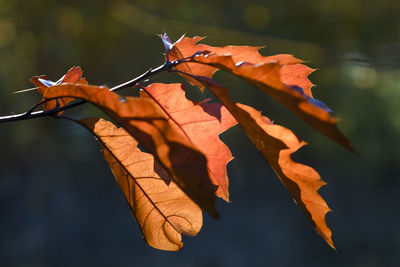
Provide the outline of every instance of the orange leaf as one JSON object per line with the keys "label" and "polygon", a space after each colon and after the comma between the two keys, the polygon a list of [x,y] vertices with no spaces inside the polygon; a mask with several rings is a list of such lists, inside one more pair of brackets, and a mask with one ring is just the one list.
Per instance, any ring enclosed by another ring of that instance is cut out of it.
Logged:
{"label": "orange leaf", "polygon": [[[259,50],[264,47],[244,46],[235,46],[215,47],[203,44],[196,44],[200,41],[205,38],[197,36],[193,38],[182,38],[172,45],[169,55],[170,60],[177,60],[177,59],[189,57],[200,51],[207,51],[219,55],[230,55],[235,63],[244,62],[257,65],[258,64],[277,62],[281,65],[281,78],[283,83],[291,85],[296,85],[303,88],[305,94],[312,97],[311,90],[312,84],[307,77],[315,70],[301,64],[303,61],[288,54],[281,54],[265,57],[260,54]],[[176,69],[190,74],[203,76],[211,78],[218,69],[218,67],[206,66],[192,62],[185,63],[175,67]],[[195,79],[185,76],[191,83],[202,88],[202,85],[195,81]]]}
{"label": "orange leaf", "polygon": [[[63,83],[70,83],[87,84],[87,80],[84,78],[82,78],[82,71],[80,67],[72,67],[67,73],[56,82],[50,81],[46,75],[32,77],[30,80],[37,88],[41,95],[45,95],[44,94],[48,87],[56,85]],[[70,102],[74,100],[74,98],[63,98],[61,99],[55,99],[44,103],[44,110],[49,110],[53,109],[57,107],[57,101],[60,108],[66,105]],[[64,111],[61,111],[57,114],[62,114]]]}
{"label": "orange leaf", "polygon": [[219,103],[212,103],[202,102],[196,104],[185,97],[185,86],[181,84],[165,84],[155,83],[143,89],[146,91],[141,91],[141,97],[154,98],[154,102],[159,105],[166,114],[179,128],[186,137],[206,156],[208,169],[210,174],[211,182],[218,187],[216,195],[223,198],[229,202],[229,194],[228,187],[229,183],[226,170],[226,166],[229,161],[233,159],[232,155],[228,147],[220,140],[218,135],[233,126],[237,124],[237,122],[223,105]]}
{"label": "orange leaf", "polygon": [[195,236],[200,230],[202,226],[202,214],[201,210],[170,178],[151,154],[143,152],[138,148],[138,142],[122,128],[118,128],[110,122],[96,118],[88,118],[80,121],[80,123],[93,133],[101,145],[104,158],[109,164],[116,180],[121,188],[134,216],[138,223],[145,239],[148,244],[154,248],[171,251],[179,250],[183,246],[181,233],[191,236]]}
{"label": "orange leaf", "polygon": [[191,61],[180,64],[174,68],[189,75],[182,74],[193,84],[203,88],[203,85],[190,75],[203,76],[211,78],[215,72],[219,69],[229,72],[241,78],[257,87],[281,103],[292,112],[304,120],[317,130],[343,146],[354,152],[353,148],[347,139],[337,128],[337,119],[331,116],[329,108],[322,102],[312,98],[311,90],[312,84],[307,77],[313,70],[301,64],[302,61],[297,59],[290,55],[279,55],[268,57],[264,57],[257,52],[261,47],[239,46],[213,47],[196,43],[203,38],[196,37],[194,38],[183,38],[173,45],[169,55],[172,60],[188,57],[200,51],[208,51],[208,54],[193,57]]}
{"label": "orange leaf", "polygon": [[172,176],[177,185],[202,208],[212,216],[217,217],[218,214],[214,206],[215,201],[214,192],[214,186],[211,184],[207,169],[207,164],[205,156],[199,151],[183,136],[179,133],[159,111],[159,109],[152,101],[130,97],[124,98],[105,87],[77,84],[63,84],[50,87],[44,92],[44,98],[49,99],[60,97],[70,97],[83,99],[95,105],[114,120],[117,124],[123,128],[143,145],[146,150],[155,156],[162,165]]}
{"label": "orange leaf", "polygon": [[319,188],[325,184],[317,172],[311,167],[295,162],[291,159],[291,155],[306,144],[299,140],[292,131],[282,126],[275,125],[266,117],[261,115],[261,112],[249,106],[238,103],[231,102],[227,89],[208,78],[192,76],[213,92],[237,120],[251,140],[269,163],[282,182],[289,191],[297,203],[315,227],[316,230],[333,249],[334,247],[331,237],[332,233],[325,221],[325,216],[330,210],[328,206],[318,192]]}

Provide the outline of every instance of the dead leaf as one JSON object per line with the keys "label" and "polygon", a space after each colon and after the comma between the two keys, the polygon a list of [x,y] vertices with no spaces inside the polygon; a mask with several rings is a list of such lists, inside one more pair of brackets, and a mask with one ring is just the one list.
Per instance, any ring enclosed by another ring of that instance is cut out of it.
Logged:
{"label": "dead leaf", "polygon": [[283,84],[280,78],[280,72],[281,66],[277,63],[267,63],[259,65],[246,64],[240,65],[235,64],[230,56],[225,56],[211,55],[206,57],[200,56],[192,59],[196,61],[211,64],[229,72],[241,78],[254,85],[281,103],[291,111],[303,119],[320,132],[352,151],[354,151],[351,145],[344,135],[337,129],[337,119],[331,116],[330,111],[324,104],[309,97],[299,90],[298,87],[291,88]]}
{"label": "dead leaf", "polygon": [[[30,80],[37,88],[40,94],[43,96],[48,87],[61,84],[62,83],[68,83],[87,84],[87,80],[82,77],[82,71],[80,67],[72,67],[66,74],[57,81],[53,82],[45,75],[32,77]],[[44,103],[44,110],[49,110],[53,109],[57,107],[63,107],[75,99],[73,98],[64,98],[60,99],[55,99]],[[63,111],[59,111],[59,115],[63,113]]]}
{"label": "dead leaf", "polygon": [[93,104],[113,119],[118,125],[122,127],[137,140],[150,153],[154,156],[171,175],[176,184],[197,204],[212,216],[217,218],[218,214],[215,207],[214,187],[211,182],[207,169],[207,162],[205,156],[174,128],[154,104],[149,100],[132,97],[123,97],[111,91],[106,87],[78,84],[60,84],[60,85],[49,87],[44,93],[44,98],[49,99],[67,97],[80,98]]}
{"label": "dead leaf", "polygon": [[262,47],[239,46],[213,47],[201,44],[197,44],[202,38],[197,37],[193,38],[183,38],[174,44],[169,53],[170,60],[174,60],[191,56],[200,51],[207,51],[206,55],[199,55],[192,58],[190,62],[182,63],[175,67],[181,74],[187,78],[189,82],[202,88],[205,87],[190,75],[201,76],[211,78],[219,68],[239,77],[259,88],[282,104],[292,112],[304,120],[317,130],[348,149],[355,152],[350,143],[337,127],[337,119],[331,116],[331,110],[322,102],[312,98],[311,87],[314,85],[309,81],[307,77],[313,70],[301,64],[303,62],[290,55],[279,55],[268,57],[261,56],[258,51]]}
{"label": "dead leaf", "polygon": [[232,114],[243,128],[253,143],[269,163],[281,181],[292,195],[294,199],[315,227],[316,230],[332,248],[334,248],[331,231],[327,225],[325,219],[326,215],[330,210],[323,198],[318,193],[319,188],[325,184],[317,172],[312,168],[306,165],[295,162],[291,159],[291,155],[307,143],[300,141],[293,132],[283,126],[275,125],[266,117],[261,115],[261,112],[249,106],[232,102],[228,93],[228,89],[205,77],[192,76],[214,93],[217,97]]}
{"label": "dead leaf", "polygon": [[[308,96],[312,97],[311,88],[314,86],[307,77],[315,70],[301,64],[305,62],[288,54],[281,54],[270,56],[262,56],[259,52],[259,50],[264,47],[244,46],[234,46],[216,47],[197,43],[205,38],[196,36],[197,37],[191,38],[185,37],[181,38],[173,44],[169,41],[167,52],[171,61],[183,58],[190,57],[200,51],[206,51],[212,54],[223,55],[230,55],[235,63],[245,62],[256,65],[266,63],[278,63],[281,67],[281,78],[283,83],[289,85],[295,85],[301,87]],[[193,75],[197,75],[212,78],[213,74],[218,70],[218,67],[204,65],[193,62],[186,62],[175,67],[176,69]],[[185,76],[193,85],[197,85],[202,89],[202,85],[197,83],[195,79]]]}
{"label": "dead leaf", "polygon": [[143,89],[146,91],[141,91],[141,98],[146,97],[154,100],[154,102],[160,106],[162,110],[179,128],[192,144],[193,144],[207,157],[207,166],[210,174],[211,182],[218,187],[216,195],[223,198],[229,202],[229,194],[228,187],[229,183],[226,170],[226,166],[229,161],[233,159],[232,155],[229,149],[219,138],[219,134],[237,124],[237,122],[225,107],[220,103],[210,103],[206,101],[199,103],[195,103],[189,100],[185,96],[186,87],[182,84],[168,84],[154,83]]}
{"label": "dead leaf", "polygon": [[202,211],[171,179],[151,154],[143,152],[138,148],[138,142],[122,128],[118,128],[110,122],[97,118],[87,118],[80,121],[81,124],[94,134],[101,145],[104,158],[109,164],[116,180],[121,188],[134,216],[140,227],[146,242],[151,246],[158,249],[172,251],[179,250],[183,246],[181,234],[195,236],[200,230],[202,226]]}

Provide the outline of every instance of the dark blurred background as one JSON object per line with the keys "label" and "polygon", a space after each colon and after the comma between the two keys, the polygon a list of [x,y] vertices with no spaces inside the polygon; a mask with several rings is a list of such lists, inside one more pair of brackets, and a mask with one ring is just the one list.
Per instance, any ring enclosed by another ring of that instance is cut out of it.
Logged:
{"label": "dark blurred background", "polygon": [[[262,110],[266,116],[291,129],[310,144],[294,155],[295,159],[313,166],[328,184],[320,192],[334,211],[326,216],[338,251],[334,252],[318,235],[259,153],[249,142],[240,128],[236,127],[221,136],[237,158],[228,165],[232,203],[217,202],[221,217],[218,221],[205,216],[203,229],[196,238],[184,238],[184,248],[178,252],[162,252],[149,247],[142,239],[140,231],[95,141],[85,130],[68,122],[45,118],[0,125],[0,266],[331,266],[400,266],[400,179],[399,175],[400,155],[400,0],[363,0],[199,1],[190,0],[170,1],[149,0],[111,1],[0,0],[0,115],[23,112],[40,98],[35,91],[16,95],[11,92],[32,87],[27,80],[33,75],[46,74],[55,81],[73,65],[80,65],[90,83],[112,86],[130,79],[163,62],[163,46],[156,34],[167,32],[174,41],[184,33],[188,36],[208,36],[204,43],[212,45],[265,45],[262,54],[289,53],[308,61],[308,65],[319,69],[309,77],[317,85],[313,90],[315,97],[327,103],[341,120],[339,126],[363,158],[355,156],[315,131],[258,90],[233,77],[218,72],[216,79],[230,87],[233,98]],[[99,115],[98,111],[88,105],[72,111],[70,116]],[[181,78],[172,74],[160,74],[149,82],[184,82]],[[200,97],[197,89],[191,88],[192,97]],[[135,94],[129,88],[124,94]]]}

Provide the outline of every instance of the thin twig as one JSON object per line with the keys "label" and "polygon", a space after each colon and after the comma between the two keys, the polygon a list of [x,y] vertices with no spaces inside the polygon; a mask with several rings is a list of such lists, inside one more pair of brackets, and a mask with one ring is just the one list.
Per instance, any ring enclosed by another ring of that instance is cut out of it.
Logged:
{"label": "thin twig", "polygon": [[[81,105],[87,103],[87,102],[83,100],[79,100],[75,102],[69,104],[62,107],[57,107],[50,110],[46,110],[34,111],[37,107],[48,100],[42,100],[31,108],[26,112],[19,114],[14,114],[0,117],[0,123],[32,119],[47,116],[52,116],[62,111],[68,110]],[[161,65],[153,69],[150,69],[141,75],[136,77],[131,80],[111,88],[110,87],[110,91],[118,91],[124,88],[136,85],[138,83],[160,72],[166,71],[170,71],[174,67],[185,60],[175,60],[177,61],[168,62],[168,61]]]}
{"label": "thin twig", "polygon": [[38,89],[38,87],[32,87],[34,88],[30,88],[17,91],[10,93],[13,94],[18,94],[28,92],[33,91]]}

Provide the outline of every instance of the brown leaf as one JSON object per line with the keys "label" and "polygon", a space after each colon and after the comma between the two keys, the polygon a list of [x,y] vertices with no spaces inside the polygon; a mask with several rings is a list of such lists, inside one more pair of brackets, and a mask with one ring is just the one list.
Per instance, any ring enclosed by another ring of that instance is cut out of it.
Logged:
{"label": "brown leaf", "polygon": [[[80,67],[72,67],[67,73],[56,82],[50,81],[46,75],[32,77],[30,80],[37,88],[40,94],[43,96],[48,87],[56,85],[63,83],[68,83],[87,84],[87,80],[84,78],[82,78],[82,71]],[[63,107],[75,99],[73,98],[64,98],[60,99],[55,99],[44,103],[44,110],[49,110],[53,109],[57,107],[57,101],[59,107]],[[62,114],[63,112],[62,110],[57,114]]]}
{"label": "brown leaf", "polygon": [[122,127],[137,140],[149,152],[153,155],[172,176],[177,185],[202,208],[214,217],[219,216],[214,206],[215,201],[214,192],[214,187],[211,183],[207,168],[207,164],[205,156],[199,151],[183,136],[179,133],[159,111],[158,107],[154,105],[152,101],[130,97],[124,98],[105,87],[77,84],[63,84],[50,87],[44,92],[44,98],[49,99],[60,97],[70,97],[83,99],[95,105],[114,120],[118,125]]}
{"label": "brown leaf", "polygon": [[102,146],[103,156],[109,164],[116,180],[122,190],[134,216],[139,224],[146,242],[151,246],[158,249],[172,251],[178,250],[183,246],[181,233],[191,236],[195,236],[200,230],[202,226],[202,214],[201,210],[170,178],[151,154],[143,152],[138,148],[138,142],[122,128],[118,128],[110,122],[96,118],[88,118],[80,121],[80,123],[93,133]]}
{"label": "brown leaf", "polygon": [[[280,54],[266,57],[261,55],[258,51],[264,47],[244,46],[235,46],[215,47],[203,44],[198,44],[203,38],[197,36],[193,38],[184,37],[173,44],[169,53],[170,60],[174,60],[189,57],[200,51],[207,51],[212,54],[223,55],[230,55],[235,63],[236,64],[242,62],[250,63],[255,65],[259,64],[275,62],[279,63],[281,67],[281,78],[283,83],[290,85],[296,85],[303,88],[305,94],[312,97],[311,88],[314,85],[308,80],[308,75],[315,70],[301,64],[303,61],[288,54]],[[204,65],[193,62],[187,62],[174,67],[178,70],[194,75],[204,76],[212,79],[213,74],[218,70],[218,67]],[[194,79],[188,76],[184,76],[193,84],[203,88],[201,84]]]}
{"label": "brown leaf", "polygon": [[179,42],[175,43],[170,52],[170,56],[171,60],[182,58],[189,57],[199,51],[208,51],[209,53],[205,55],[200,55],[192,58],[191,62],[182,63],[175,67],[178,70],[187,73],[188,75],[183,74],[191,83],[203,89],[203,85],[190,75],[202,76],[211,78],[215,72],[219,69],[229,72],[241,78],[257,87],[281,103],[292,112],[304,120],[317,130],[348,149],[354,152],[350,143],[337,127],[337,119],[331,116],[329,108],[322,102],[312,98],[311,87],[314,85],[309,81],[307,77],[313,70],[301,64],[303,62],[290,55],[279,55],[268,57],[264,57],[257,52],[261,47],[239,46],[213,47],[196,43],[203,38],[197,37],[194,38],[182,38]]}
{"label": "brown leaf", "polygon": [[216,83],[212,80],[204,77],[198,77],[192,76],[213,92],[237,120],[251,140],[269,163],[282,182],[289,191],[297,203],[315,227],[316,230],[333,249],[334,247],[331,236],[331,231],[327,225],[325,219],[326,215],[330,210],[323,198],[318,193],[319,188],[325,184],[317,172],[311,167],[295,162],[291,159],[291,155],[307,143],[298,139],[293,132],[286,128],[278,125],[274,125],[267,117],[261,115],[261,112],[249,106],[238,103],[234,103],[230,99],[227,88]]}
{"label": "brown leaf", "polygon": [[299,92],[283,84],[280,78],[280,65],[276,63],[267,63],[259,65],[245,64],[240,66],[235,64],[230,56],[225,56],[211,55],[207,57],[200,56],[193,59],[199,62],[210,64],[217,66],[241,78],[254,85],[277,100],[294,113],[303,119],[320,132],[352,151],[354,150],[351,145],[344,135],[337,129],[337,119],[331,116],[328,110],[315,104],[308,98]]}
{"label": "brown leaf", "polygon": [[154,83],[143,89],[146,91],[141,91],[141,97],[154,98],[154,102],[160,106],[165,113],[179,128],[182,132],[207,158],[207,166],[210,174],[211,182],[218,187],[216,195],[223,198],[229,202],[229,194],[228,187],[229,183],[226,170],[226,166],[229,161],[233,159],[232,155],[229,149],[219,138],[219,134],[237,124],[237,122],[225,107],[220,103],[212,103],[202,102],[197,104],[189,100],[185,96],[185,86],[181,84],[166,84]]}

